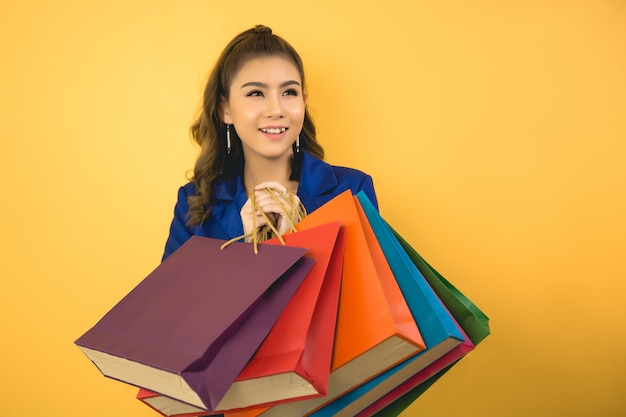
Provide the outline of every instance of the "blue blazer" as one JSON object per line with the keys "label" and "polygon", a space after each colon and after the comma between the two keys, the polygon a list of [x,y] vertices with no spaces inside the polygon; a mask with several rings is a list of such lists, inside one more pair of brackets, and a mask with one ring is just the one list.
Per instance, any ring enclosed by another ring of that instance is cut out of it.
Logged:
{"label": "blue blazer", "polygon": [[[189,207],[186,197],[195,195],[196,189],[194,184],[190,182],[178,190],[178,196],[174,211],[174,217],[171,224],[169,236],[166,243],[163,260],[169,256],[193,235],[208,237],[227,240],[243,235],[243,228],[240,212],[248,197],[244,187],[242,177],[238,177],[216,183],[213,190],[216,198],[216,202],[208,219],[200,225],[191,227],[186,226]],[[297,194],[309,214],[336,196],[347,190],[351,190],[353,195],[362,190],[378,209],[378,204],[371,176],[354,169],[330,165],[303,151],[302,170]]]}

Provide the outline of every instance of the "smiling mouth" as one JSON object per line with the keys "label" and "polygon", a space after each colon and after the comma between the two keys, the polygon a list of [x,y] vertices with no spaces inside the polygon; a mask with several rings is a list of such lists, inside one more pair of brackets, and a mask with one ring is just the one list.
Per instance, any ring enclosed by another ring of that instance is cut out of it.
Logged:
{"label": "smiling mouth", "polygon": [[283,133],[288,129],[286,128],[261,128],[260,131],[264,133],[274,134],[278,134]]}

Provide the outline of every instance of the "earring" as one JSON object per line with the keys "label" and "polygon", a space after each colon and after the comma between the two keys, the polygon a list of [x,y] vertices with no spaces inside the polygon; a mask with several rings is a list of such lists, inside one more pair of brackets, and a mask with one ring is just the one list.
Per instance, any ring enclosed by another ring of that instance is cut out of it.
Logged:
{"label": "earring", "polygon": [[296,153],[299,153],[300,151],[300,143],[299,134],[296,139]]}
{"label": "earring", "polygon": [[227,150],[227,154],[230,154],[231,152],[231,139],[230,128],[230,124],[227,124],[226,129],[226,140]]}

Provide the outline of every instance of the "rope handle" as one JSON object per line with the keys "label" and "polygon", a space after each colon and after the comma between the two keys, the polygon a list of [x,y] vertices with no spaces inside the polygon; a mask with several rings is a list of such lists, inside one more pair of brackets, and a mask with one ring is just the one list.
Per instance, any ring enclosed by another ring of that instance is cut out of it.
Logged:
{"label": "rope handle", "polygon": [[[277,237],[282,245],[286,245],[285,241],[265,212],[261,211],[255,200],[255,193],[254,191],[249,194],[252,207],[252,231],[246,234],[231,239],[221,245],[220,249],[222,250],[229,245],[242,239],[253,242],[254,253],[258,255],[258,243],[265,241],[274,236]],[[285,205],[274,189],[264,187],[263,191],[267,193],[274,201],[278,203],[282,211],[281,215],[286,219],[292,232],[297,232],[295,225],[307,215],[306,209],[300,201],[296,208],[295,197],[292,193],[282,193],[282,198],[288,198],[289,208]],[[257,211],[259,212],[266,222],[265,226],[261,227],[256,227],[256,215],[253,214]],[[265,228],[269,226],[270,232]]]}

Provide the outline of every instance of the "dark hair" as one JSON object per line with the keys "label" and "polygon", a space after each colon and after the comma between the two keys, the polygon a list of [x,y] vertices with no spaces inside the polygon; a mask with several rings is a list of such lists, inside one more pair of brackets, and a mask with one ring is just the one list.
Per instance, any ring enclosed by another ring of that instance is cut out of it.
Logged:
{"label": "dark hair", "polygon": [[[199,225],[208,217],[215,202],[212,190],[216,181],[236,177],[241,172],[243,165],[243,154],[241,142],[233,128],[231,132],[232,145],[230,154],[226,148],[226,126],[222,119],[221,100],[228,99],[230,87],[233,79],[240,69],[251,59],[268,56],[281,56],[291,60],[300,73],[303,91],[305,91],[304,67],[300,56],[292,46],[282,38],[272,33],[271,27],[258,25],[239,34],[223,50],[210,74],[204,93],[200,114],[190,128],[191,137],[201,147],[193,172],[192,180],[196,187],[196,195],[188,197],[189,209],[188,225]],[[303,125],[300,137],[300,150],[305,150],[323,160],[324,151],[317,141],[315,127],[306,106]],[[299,180],[301,167],[301,153],[294,152],[290,180]]]}

